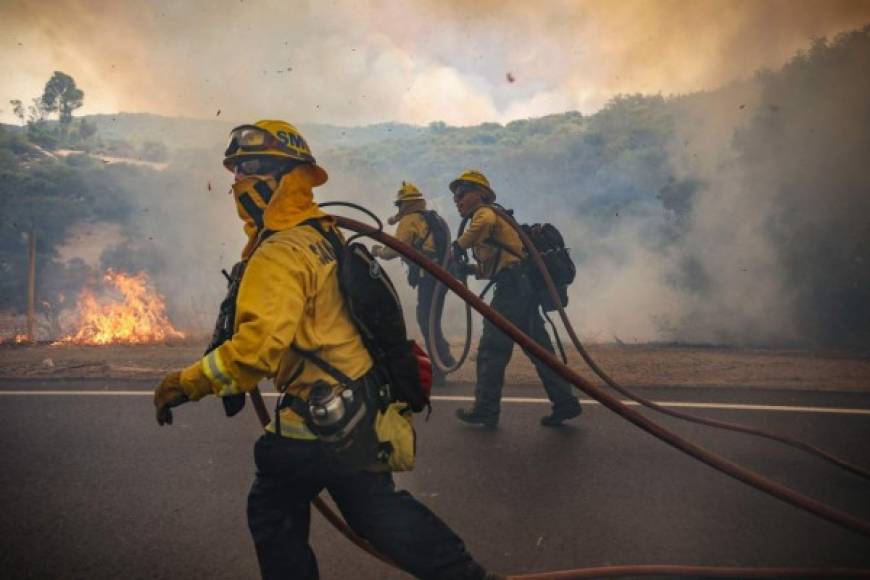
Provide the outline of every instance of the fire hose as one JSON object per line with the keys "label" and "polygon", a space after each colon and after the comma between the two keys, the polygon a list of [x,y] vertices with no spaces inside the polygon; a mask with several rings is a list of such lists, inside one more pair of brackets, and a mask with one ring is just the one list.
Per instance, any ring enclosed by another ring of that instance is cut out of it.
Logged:
{"label": "fire hose", "polygon": [[[618,399],[582,377],[492,309],[445,270],[408,245],[367,224],[341,216],[335,216],[339,226],[379,241],[425,269],[534,357],[545,363],[557,374],[618,415],[671,446],[721,472],[778,499],[864,536],[870,536],[870,523],[841,510],[804,495],[788,487],[732,462],[687,440],[627,406]],[[757,577],[811,577],[815,576],[870,577],[870,570],[846,570],[842,569],[814,570],[791,568],[732,568],[725,574],[722,568],[674,566],[620,566],[602,568],[526,575],[511,577],[526,580],[536,580],[546,578],[586,578],[591,577],[658,574],[707,576],[738,575]],[[357,536],[319,498],[314,501],[316,507],[347,537],[357,545],[383,562],[392,563]],[[261,422],[268,423],[269,417],[260,393],[256,389],[251,392],[253,403]]]}
{"label": "fire hose", "polygon": [[[471,307],[469,303],[465,302],[466,321],[465,325],[466,329],[465,341],[459,358],[451,365],[446,364],[441,358],[437,340],[436,329],[440,330],[441,312],[446,295],[446,287],[438,283],[432,295],[428,320],[428,329],[421,329],[428,334],[429,354],[434,366],[445,375],[456,371],[463,365],[469,355],[472,338],[472,322]],[[445,250],[442,257],[440,267],[449,272],[451,257],[449,250]],[[465,285],[467,275],[461,272],[458,279]]]}
{"label": "fire hose", "polygon": [[539,252],[524,230],[509,213],[496,204],[489,206],[516,231],[528,252],[532,262],[544,281],[547,290],[557,308],[560,317],[572,343],[592,371],[610,387],[624,396],[648,408],[672,417],[702,425],[756,436],[772,440],[813,455],[865,479],[870,479],[870,471],[832,455],[825,451],[801,441],[777,434],[734,423],[704,418],[666,408],[633,392],[619,384],[604,371],[590,355],[576,333],[561,303],[555,285]]}
{"label": "fire hose", "polygon": [[[534,266],[539,273],[566,329],[572,344],[592,371],[607,385],[625,397],[653,410],[675,418],[702,425],[765,438],[791,447],[819,458],[862,478],[870,479],[870,471],[846,461],[810,444],[778,434],[747,426],[713,419],[709,419],[669,409],[639,395],[619,384],[596,363],[580,340],[563,307],[554,283],[539,251],[523,229],[516,221],[511,214],[496,204],[489,204],[490,208],[516,231],[527,251]],[[469,305],[466,302],[466,341],[461,359],[454,365],[447,367],[440,358],[437,348],[430,349],[430,355],[435,366],[444,373],[450,373],[458,369],[464,361],[468,353],[472,331]],[[439,284],[435,291],[430,309],[428,335],[430,344],[435,345],[436,314],[447,289],[444,285]],[[441,266],[448,270],[451,254],[446,251]],[[561,351],[561,344],[554,328],[554,334]],[[467,221],[466,217],[460,227],[460,235]],[[488,286],[479,296],[482,300]],[[567,362],[563,352],[561,352],[563,362]]]}

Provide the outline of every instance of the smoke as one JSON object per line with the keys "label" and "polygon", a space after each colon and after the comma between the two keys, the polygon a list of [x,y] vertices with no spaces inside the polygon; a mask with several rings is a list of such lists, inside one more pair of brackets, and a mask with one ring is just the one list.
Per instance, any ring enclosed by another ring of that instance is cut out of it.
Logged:
{"label": "smoke", "polygon": [[[767,346],[836,347],[867,347],[870,343],[870,270],[866,266],[870,235],[870,175],[866,163],[870,150],[870,78],[870,26],[827,41],[820,39],[791,59],[781,71],[762,73],[719,90],[667,100],[661,107],[647,99],[639,108],[646,116],[664,110],[667,156],[662,166],[607,164],[597,183],[587,180],[583,187],[608,191],[607,181],[624,177],[631,186],[657,191],[661,206],[651,206],[643,192],[626,192],[626,184],[615,183],[607,197],[628,200],[628,206],[609,205],[610,214],[581,212],[558,220],[580,266],[569,310],[588,340],[661,341]],[[642,131],[650,126],[643,118],[624,116],[622,121]],[[666,169],[670,175],[657,174],[655,168]],[[535,212],[534,206],[521,206],[525,212]],[[628,106],[614,109],[625,116]]]}
{"label": "smoke", "polygon": [[870,120],[870,27],[840,36],[832,42],[816,41],[810,49],[794,58],[780,73],[760,75],[753,85],[722,94],[717,101],[685,103],[691,114],[682,117],[679,141],[689,146],[675,149],[672,158],[679,172],[703,180],[703,185],[692,200],[687,231],[678,250],[684,258],[702,265],[705,287],[704,298],[685,311],[681,337],[723,342],[765,343],[789,341],[806,345],[870,345],[870,272],[864,263],[870,242],[870,176],[866,163],[870,149],[867,127]]}
{"label": "smoke", "polygon": [[568,313],[575,327],[584,339],[593,342],[612,342],[616,340],[633,343],[659,341],[673,338],[668,327],[668,321],[680,316],[692,297],[667,284],[666,273],[676,267],[673,259],[662,253],[649,242],[655,235],[651,230],[659,225],[656,219],[640,215],[625,215],[610,231],[602,232],[600,226],[588,218],[552,220],[566,236],[566,242],[578,264],[578,277],[569,292]]}
{"label": "smoke", "polygon": [[133,196],[138,206],[133,211],[127,242],[111,253],[104,253],[103,266],[125,266],[128,272],[143,270],[156,273],[155,284],[168,298],[172,320],[191,330],[210,330],[226,288],[226,281],[221,274],[222,269],[229,270],[240,257],[241,249],[246,241],[230,190],[231,176],[218,161],[222,156],[216,151],[193,151],[181,153],[160,180],[160,187],[137,190]]}
{"label": "smoke", "polygon": [[[585,121],[583,142],[568,140],[563,149],[554,149],[552,141],[524,145],[498,158],[470,155],[461,163],[486,168],[504,204],[517,210],[520,221],[551,221],[561,228],[579,266],[578,280],[572,288],[569,311],[584,335],[590,340],[663,341],[768,346],[857,347],[870,345],[870,275],[865,263],[870,242],[867,158],[870,146],[866,130],[870,116],[870,82],[864,72],[870,64],[870,44],[867,28],[826,41],[818,40],[780,71],[759,73],[751,79],[718,90],[672,99],[626,99]],[[603,148],[619,147],[616,158],[590,155],[587,144],[601,141]]]}
{"label": "smoke", "polygon": [[[820,40],[791,60],[782,71],[761,74],[718,90],[670,99],[626,99],[582,122],[583,140],[521,142],[515,150],[490,152],[465,149],[452,167],[427,154],[425,165],[409,161],[419,153],[410,145],[392,158],[369,158],[364,172],[358,164],[338,165],[339,189],[347,193],[386,191],[411,174],[456,227],[457,221],[444,189],[449,175],[466,166],[484,168],[506,206],[516,209],[519,221],[552,221],[562,230],[579,266],[578,280],[572,288],[569,312],[585,336],[590,340],[661,341],[747,345],[854,346],[868,344],[870,282],[864,262],[870,242],[867,159],[870,88],[865,72],[870,59],[866,28],[828,42]],[[361,196],[386,214],[389,197]],[[603,148],[618,148],[614,158],[594,151],[599,139]],[[461,322],[453,312],[449,327]],[[340,182],[352,174],[361,181]]]}
{"label": "smoke", "polygon": [[84,112],[144,111],[175,116],[210,117],[220,109],[226,119],[286,117],[300,123],[364,124],[389,120],[423,124],[436,120],[459,125],[545,115],[571,109],[593,113],[616,93],[679,94],[725,85],[759,68],[779,66],[811,37],[828,36],[870,20],[870,1],[715,0],[706,2],[646,1],[615,3],[602,0],[546,2],[403,2],[399,0],[288,3],[276,0],[116,3],[76,0],[36,3],[19,0],[2,4],[0,44],[4,51],[2,100],[37,96],[53,69],[70,73],[86,92]]}
{"label": "smoke", "polygon": [[76,296],[87,278],[98,278],[108,268],[131,275],[142,271],[148,274],[158,291],[167,298],[168,315],[174,324],[194,333],[210,330],[227,285],[220,269],[229,269],[238,260],[245,240],[232,197],[228,192],[231,176],[220,164],[221,154],[218,149],[178,151],[166,170],[151,170],[121,164],[107,168],[93,167],[91,180],[113,198],[105,207],[120,209],[112,212],[113,221],[82,221],[68,225],[64,243],[57,248],[58,267],[40,277],[39,295],[48,300],[63,294],[65,301],[53,307],[74,308]]}

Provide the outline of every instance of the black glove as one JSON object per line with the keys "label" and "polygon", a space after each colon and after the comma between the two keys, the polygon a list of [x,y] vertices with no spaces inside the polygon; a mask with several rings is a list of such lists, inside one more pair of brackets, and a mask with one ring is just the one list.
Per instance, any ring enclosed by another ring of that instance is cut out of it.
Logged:
{"label": "black glove", "polygon": [[459,242],[454,241],[451,246],[451,251],[452,257],[454,262],[461,263],[467,263],[467,256],[466,251],[457,243]]}
{"label": "black glove", "polygon": [[463,278],[477,274],[476,268],[474,265],[467,262],[454,262],[453,266],[455,271],[458,278]]}

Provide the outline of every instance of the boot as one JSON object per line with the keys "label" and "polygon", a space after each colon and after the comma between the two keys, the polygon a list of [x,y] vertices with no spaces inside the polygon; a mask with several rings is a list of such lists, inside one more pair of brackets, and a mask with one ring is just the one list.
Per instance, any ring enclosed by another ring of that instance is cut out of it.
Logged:
{"label": "boot", "polygon": [[540,422],[542,426],[555,427],[559,426],[566,420],[579,416],[582,412],[582,407],[576,400],[571,404],[566,404],[558,407],[554,407],[552,413],[541,418]]}
{"label": "boot", "polygon": [[495,427],[498,425],[499,419],[498,415],[483,415],[473,409],[469,410],[461,409],[456,410],[456,417],[461,421],[465,423],[487,427]]}

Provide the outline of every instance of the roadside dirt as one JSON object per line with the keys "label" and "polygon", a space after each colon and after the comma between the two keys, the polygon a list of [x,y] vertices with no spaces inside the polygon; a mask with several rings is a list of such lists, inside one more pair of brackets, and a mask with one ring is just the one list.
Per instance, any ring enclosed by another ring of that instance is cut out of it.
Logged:
{"label": "roadside dirt", "polygon": [[[870,356],[847,353],[730,349],[726,348],[604,344],[589,346],[592,356],[614,379],[627,386],[684,386],[689,387],[722,386],[850,391],[870,391]],[[114,346],[32,345],[0,344],[0,378],[59,379],[67,378],[158,379],[166,372],[183,367],[201,358],[207,339],[203,337],[172,345]],[[533,384],[538,382],[533,367],[517,348],[507,372],[507,385]],[[474,383],[473,359],[452,376],[452,380]],[[568,360],[583,376],[592,379],[593,375],[577,355]]]}

